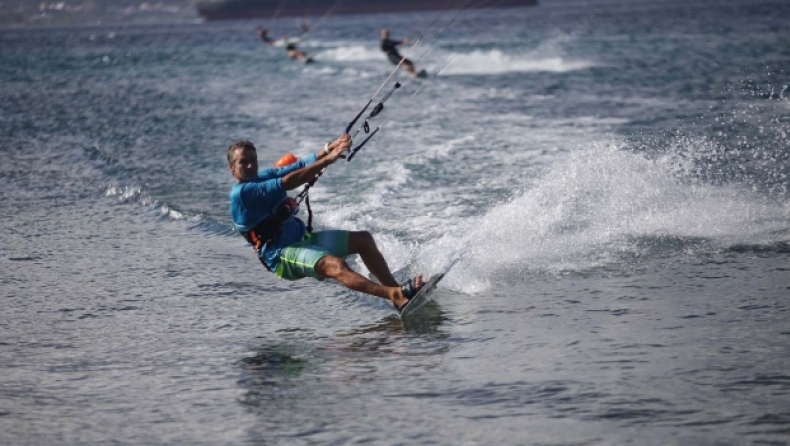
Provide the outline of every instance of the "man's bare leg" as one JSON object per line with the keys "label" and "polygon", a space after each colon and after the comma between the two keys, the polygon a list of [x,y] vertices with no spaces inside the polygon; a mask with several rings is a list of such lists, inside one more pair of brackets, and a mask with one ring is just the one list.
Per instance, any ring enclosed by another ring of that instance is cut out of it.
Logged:
{"label": "man's bare leg", "polygon": [[[341,259],[335,256],[327,255],[319,260],[315,266],[315,270],[321,278],[331,278],[336,280],[349,289],[382,298],[389,300],[398,307],[406,303],[409,299],[405,297],[401,288],[395,282],[395,286],[388,286],[376,283],[366,278],[353,270]],[[416,289],[423,287],[422,276],[418,276],[415,280]]]}
{"label": "man's bare leg", "polygon": [[348,248],[350,254],[359,254],[368,270],[378,279],[381,284],[388,286],[400,286],[392,274],[385,259],[379,250],[372,235],[366,231],[349,232]]}

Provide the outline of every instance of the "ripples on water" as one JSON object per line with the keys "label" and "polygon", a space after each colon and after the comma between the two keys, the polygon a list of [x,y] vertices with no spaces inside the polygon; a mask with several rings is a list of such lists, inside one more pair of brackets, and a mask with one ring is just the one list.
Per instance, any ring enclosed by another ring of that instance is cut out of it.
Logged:
{"label": "ripples on water", "polygon": [[[422,90],[411,81],[386,105],[389,123],[352,163],[333,165],[312,192],[319,226],[371,230],[397,274],[440,271],[457,261],[423,315],[402,323],[388,304],[317,281],[281,282],[268,277],[233,230],[227,215],[228,174],[223,149],[235,139],[249,138],[258,144],[262,160],[315,150],[341,129],[388,72],[375,41],[383,16],[325,18],[303,46],[318,62],[309,66],[288,63],[277,48],[263,48],[254,38],[255,21],[196,25],[0,30],[0,168],[1,236],[0,439],[5,444],[430,444],[784,444],[790,441],[789,308],[788,99],[787,5],[779,1],[549,3],[535,8],[464,13],[416,63],[432,71],[453,60]],[[403,36],[430,23],[432,14],[388,15],[386,25]]]}

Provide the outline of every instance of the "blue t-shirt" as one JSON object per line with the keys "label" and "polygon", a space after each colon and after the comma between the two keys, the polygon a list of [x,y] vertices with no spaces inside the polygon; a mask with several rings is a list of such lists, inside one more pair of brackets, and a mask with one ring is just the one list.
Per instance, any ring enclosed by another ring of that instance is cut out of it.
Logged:
{"label": "blue t-shirt", "polygon": [[[282,183],[282,177],[289,173],[315,163],[318,155],[313,154],[300,159],[298,162],[282,168],[270,168],[259,171],[257,179],[235,184],[232,188],[230,194],[230,213],[236,229],[241,232],[246,232],[254,228],[265,219],[271,216],[285,199],[287,195]],[[273,243],[267,245],[260,251],[260,256],[272,270],[276,269],[282,249],[290,245],[301,241],[306,232],[305,223],[296,217],[292,216],[283,223],[280,235]]]}

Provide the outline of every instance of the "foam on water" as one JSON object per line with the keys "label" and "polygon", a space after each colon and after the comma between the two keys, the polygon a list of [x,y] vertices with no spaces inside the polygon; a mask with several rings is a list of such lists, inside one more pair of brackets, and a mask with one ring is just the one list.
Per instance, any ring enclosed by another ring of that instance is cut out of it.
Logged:
{"label": "foam on water", "polygon": [[[536,49],[526,52],[522,49],[506,52],[498,49],[490,50],[477,50],[467,53],[450,53],[437,48],[419,49],[409,54],[409,48],[402,49],[401,54],[406,55],[420,66],[428,67],[430,73],[443,66],[440,75],[494,75],[515,72],[540,72],[563,73],[588,69],[599,65],[593,61],[581,60],[566,56],[558,49],[563,42],[552,40],[553,44],[548,47],[544,45]],[[334,48],[324,48],[313,56],[316,60],[336,62],[374,62],[378,65],[386,61],[385,57],[378,47],[363,45],[347,45]],[[390,67],[386,64],[381,67]]]}
{"label": "foam on water", "polygon": [[565,48],[577,39],[575,34],[558,33],[543,40],[535,48],[529,48],[523,44],[503,50],[501,45],[508,45],[510,42],[496,42],[497,49],[479,49],[466,53],[456,53],[446,58],[441,62],[448,61],[447,66],[440,72],[445,75],[495,75],[507,73],[532,72],[564,73],[583,70],[598,66],[601,63],[568,55]]}
{"label": "foam on water", "polygon": [[484,291],[492,281],[523,281],[535,274],[558,274],[605,266],[624,268],[643,257],[715,251],[739,245],[769,245],[789,240],[790,205],[784,200],[777,200],[754,193],[745,184],[713,185],[695,181],[684,167],[668,156],[653,160],[611,145],[580,150],[555,163],[535,185],[508,201],[492,208],[484,215],[458,224],[443,238],[424,246],[419,256],[430,268],[439,269],[466,248],[468,252],[449,278],[448,284],[467,292]]}
{"label": "foam on water", "polygon": [[515,54],[507,54],[500,50],[490,50],[486,51],[478,50],[465,54],[459,54],[453,58],[441,72],[442,75],[494,75],[514,72],[543,72],[562,73],[587,69],[597,65],[593,62],[582,60],[574,60],[559,56],[545,57],[526,54],[521,55]]}
{"label": "foam on water", "polygon": [[348,62],[371,61],[385,61],[385,57],[379,48],[361,45],[349,45],[330,49],[326,49],[317,53],[315,57],[319,60],[326,60]]}
{"label": "foam on water", "polygon": [[174,221],[181,221],[200,222],[202,218],[200,215],[189,215],[172,207],[166,203],[163,203],[144,192],[142,188],[135,186],[122,186],[112,185],[107,188],[104,196],[116,198],[121,202],[126,203],[136,203],[144,207],[153,209],[162,217]]}

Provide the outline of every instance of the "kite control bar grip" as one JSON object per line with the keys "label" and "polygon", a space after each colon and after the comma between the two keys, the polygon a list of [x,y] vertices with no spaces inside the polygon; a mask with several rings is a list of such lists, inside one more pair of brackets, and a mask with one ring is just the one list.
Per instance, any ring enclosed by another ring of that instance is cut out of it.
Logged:
{"label": "kite control bar grip", "polygon": [[354,156],[372,137],[379,131],[380,127],[377,127],[374,131],[367,136],[360,144],[350,151],[348,156],[346,160],[350,162]]}

